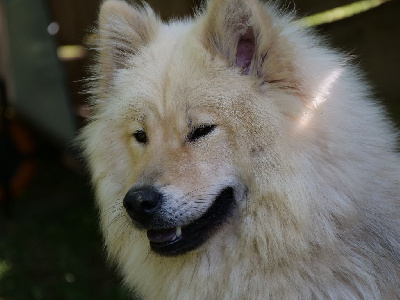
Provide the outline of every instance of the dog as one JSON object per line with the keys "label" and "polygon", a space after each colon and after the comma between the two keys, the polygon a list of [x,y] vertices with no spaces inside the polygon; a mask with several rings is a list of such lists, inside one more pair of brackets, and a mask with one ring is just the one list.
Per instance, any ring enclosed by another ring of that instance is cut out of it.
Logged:
{"label": "dog", "polygon": [[104,1],[99,12],[98,56],[90,86],[92,115],[78,137],[89,167],[100,213],[100,222],[109,258],[118,266],[125,284],[137,295],[145,299],[400,299],[400,155],[396,152],[397,134],[380,105],[370,95],[369,87],[347,56],[330,49],[312,32],[275,7],[256,0],[211,0],[190,19],[161,22],[148,5],[135,6],[119,0]]}

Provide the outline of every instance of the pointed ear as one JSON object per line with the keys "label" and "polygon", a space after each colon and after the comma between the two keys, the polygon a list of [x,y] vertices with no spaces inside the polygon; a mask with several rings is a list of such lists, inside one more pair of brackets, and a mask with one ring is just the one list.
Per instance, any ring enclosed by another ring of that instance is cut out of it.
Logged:
{"label": "pointed ear", "polygon": [[136,54],[139,50],[150,42],[155,35],[158,27],[158,21],[151,8],[147,6],[140,8],[131,6],[124,1],[114,0],[108,0],[102,4],[99,17],[99,26],[98,37],[100,74],[107,80],[111,79],[116,70],[127,67],[129,58]]}
{"label": "pointed ear", "polygon": [[284,38],[280,36],[278,27],[273,25],[273,17],[268,11],[266,5],[257,0],[215,0],[210,2],[205,16],[204,37],[205,44],[208,49],[216,55],[220,55],[226,59],[231,67],[239,67],[243,75],[253,75],[259,77],[265,82],[271,82],[286,88],[295,88],[296,84],[295,73],[290,63],[291,48],[287,47]]}

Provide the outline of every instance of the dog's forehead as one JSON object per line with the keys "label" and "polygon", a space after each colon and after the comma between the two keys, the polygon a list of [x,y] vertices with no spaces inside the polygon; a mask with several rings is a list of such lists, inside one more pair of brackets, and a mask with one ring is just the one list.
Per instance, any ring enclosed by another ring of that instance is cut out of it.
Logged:
{"label": "dog's forehead", "polygon": [[[157,110],[159,115],[164,115],[167,111],[182,108],[186,109],[200,98],[205,99],[198,94],[207,89],[206,83],[210,81],[206,78],[207,72],[201,69],[206,65],[204,61],[206,56],[205,50],[201,48],[200,42],[190,35],[191,23],[177,22],[169,25],[162,26],[158,34],[152,42],[141,50],[140,54],[132,58],[132,68],[122,70],[118,78],[119,84],[117,84],[120,93],[125,95],[124,99],[129,98],[132,104],[146,109]],[[125,90],[120,88],[125,86]]]}
{"label": "dog's forehead", "polygon": [[[181,123],[198,119],[203,122],[215,111],[225,107],[232,107],[232,103],[237,99],[244,89],[248,89],[248,85],[241,88],[243,80],[236,78],[240,75],[235,71],[227,67],[222,60],[215,59],[203,45],[198,35],[192,33],[198,29],[189,22],[180,21],[161,26],[160,30],[154,40],[142,49],[140,54],[133,58],[132,68],[122,72],[119,77],[118,93],[123,93],[122,99],[129,100],[123,103],[143,113],[152,114],[159,119],[170,118],[174,120],[183,119],[179,121]],[[201,117],[197,108],[201,108]]]}
{"label": "dog's forehead", "polygon": [[182,22],[170,23],[170,26],[164,25],[160,26],[158,33],[150,43],[143,47],[130,58],[130,62],[127,68],[120,69],[116,75],[115,82],[112,93],[122,100],[122,106],[126,105],[131,108],[140,109],[153,109],[157,106],[163,106],[165,101],[165,88],[169,85],[171,72],[171,65],[177,49],[184,39],[185,34],[188,32],[190,25]]}

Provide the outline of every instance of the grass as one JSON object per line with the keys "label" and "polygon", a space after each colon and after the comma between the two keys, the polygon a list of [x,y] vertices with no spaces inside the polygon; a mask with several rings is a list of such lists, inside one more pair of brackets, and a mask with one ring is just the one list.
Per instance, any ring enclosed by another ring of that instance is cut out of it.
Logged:
{"label": "grass", "polygon": [[64,167],[58,162],[57,157],[51,155],[41,160],[33,183],[24,194],[13,202],[13,217],[6,219],[0,214],[0,300],[39,299],[128,299],[128,292],[121,287],[120,280],[116,272],[107,266],[97,223],[97,214],[88,182],[86,177],[80,176]]}

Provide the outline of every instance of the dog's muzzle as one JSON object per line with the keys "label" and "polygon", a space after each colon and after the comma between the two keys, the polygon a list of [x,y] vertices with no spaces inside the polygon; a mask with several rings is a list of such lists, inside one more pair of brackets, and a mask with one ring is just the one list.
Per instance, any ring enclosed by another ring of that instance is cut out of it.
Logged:
{"label": "dog's muzzle", "polygon": [[170,225],[162,216],[162,206],[165,198],[158,190],[152,187],[144,187],[146,188],[133,189],[129,190],[124,199],[123,204],[126,210],[136,227],[147,230],[147,236],[149,240],[151,249],[158,254],[166,256],[172,256],[182,254],[195,249],[205,242],[229,217],[233,209],[235,202],[234,189],[231,187],[226,187],[218,193],[212,204],[202,216],[188,224]]}

